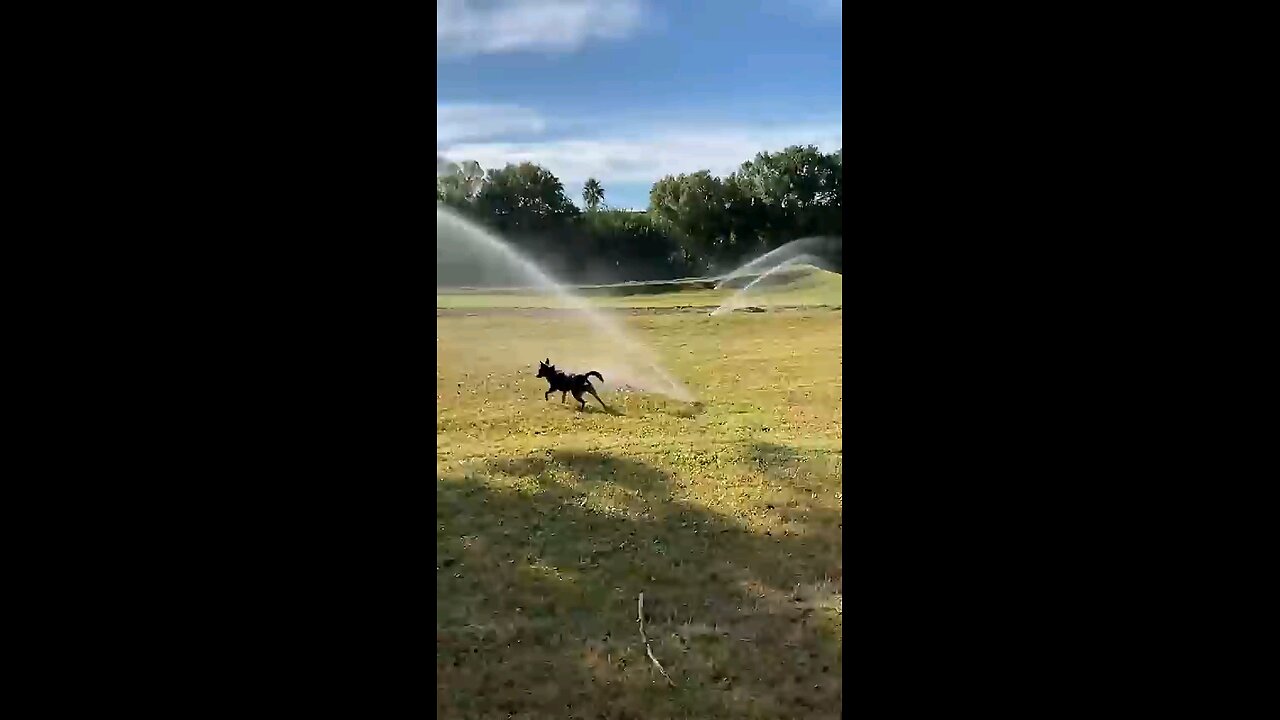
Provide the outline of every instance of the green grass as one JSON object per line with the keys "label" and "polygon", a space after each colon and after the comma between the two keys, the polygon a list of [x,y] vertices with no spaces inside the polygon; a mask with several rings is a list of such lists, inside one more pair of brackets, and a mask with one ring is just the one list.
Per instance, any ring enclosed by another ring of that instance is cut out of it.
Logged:
{"label": "green grass", "polygon": [[[778,292],[824,296],[826,305],[715,317],[672,310],[615,310],[616,317],[696,393],[696,404],[642,394],[600,392],[614,412],[544,400],[545,383],[533,375],[549,344],[593,343],[591,329],[553,312],[437,310],[437,715],[444,717],[722,718],[839,717],[842,696],[841,323],[838,276],[782,287]],[[651,649],[676,684],[671,688],[646,656],[637,623],[637,595],[645,594],[645,629]],[[653,309],[693,303],[647,294],[633,299]],[[596,298],[604,306],[621,298]]]}
{"label": "green grass", "polygon": [[[660,293],[643,292],[643,287],[614,286],[613,288],[588,288],[585,293],[595,306],[610,308],[634,308],[717,307],[732,296],[737,290],[683,289]],[[788,307],[841,305],[842,282],[841,275],[813,268],[793,276],[784,284],[765,288],[761,291],[755,287],[749,295],[748,304]],[[565,307],[564,303],[554,296],[530,293],[490,293],[474,292],[437,294],[437,308],[532,308]],[[634,294],[615,294],[629,291],[634,289]]]}

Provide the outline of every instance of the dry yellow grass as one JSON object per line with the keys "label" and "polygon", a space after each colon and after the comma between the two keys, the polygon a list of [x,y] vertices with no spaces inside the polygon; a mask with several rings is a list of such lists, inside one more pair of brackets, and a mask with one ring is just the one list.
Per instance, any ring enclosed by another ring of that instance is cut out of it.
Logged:
{"label": "dry yellow grass", "polygon": [[[827,306],[710,318],[705,312],[616,311],[629,331],[651,348],[696,395],[697,404],[607,389],[601,393],[617,414],[544,400],[545,382],[533,376],[552,335],[558,347],[596,342],[589,329],[545,312],[441,310],[437,312],[437,711],[441,717],[832,718],[840,716],[842,573],[841,518],[841,311]],[[653,652],[677,685],[672,688],[646,657],[637,622],[637,594],[645,593],[645,629]]]}

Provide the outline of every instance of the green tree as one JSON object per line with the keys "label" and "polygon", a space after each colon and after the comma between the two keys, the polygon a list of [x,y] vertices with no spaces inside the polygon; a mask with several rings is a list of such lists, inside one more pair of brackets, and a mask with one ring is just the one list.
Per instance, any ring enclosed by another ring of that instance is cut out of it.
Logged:
{"label": "green tree", "polygon": [[603,189],[599,182],[594,178],[589,178],[583,185],[582,195],[586,208],[590,211],[595,211],[603,200],[605,194]]}
{"label": "green tree", "polygon": [[492,219],[497,226],[508,231],[548,231],[556,225],[556,221],[577,216],[578,210],[565,194],[562,182],[551,172],[535,164],[526,162],[518,165],[509,164],[501,169],[489,171],[475,198],[476,210],[482,215]]}
{"label": "green tree", "polygon": [[[536,253],[567,279],[648,279],[692,274],[729,266],[794,239],[816,235],[841,236],[842,150],[826,155],[813,146],[791,146],[779,151],[759,153],[723,180],[706,170],[661,178],[652,186],[647,214],[604,210],[604,191],[597,179],[589,178],[582,187],[585,215],[566,196],[562,182],[546,169],[529,162],[486,171],[473,161],[453,164],[437,159],[437,199],[502,232],[506,239]],[[831,260],[839,267],[842,244],[836,243]]]}
{"label": "green tree", "polygon": [[820,234],[839,234],[842,172],[842,151],[829,155],[821,153],[815,146],[792,146],[775,153],[763,152],[743,163],[734,175],[734,181],[752,201],[756,223],[765,244],[772,247],[802,236]]}
{"label": "green tree", "polygon": [[705,169],[696,173],[662,177],[651,189],[649,212],[657,223],[675,237],[681,248],[683,262],[690,266],[705,268],[737,243],[738,239],[732,213],[735,203],[740,203],[743,195],[737,187],[729,186]]}
{"label": "green tree", "polygon": [[618,210],[602,210],[583,214],[579,219],[581,231],[590,238],[579,244],[595,258],[588,266],[594,266],[595,274],[594,280],[653,279],[673,277],[673,269],[669,261],[672,254],[680,249],[678,244],[654,222],[648,214]]}

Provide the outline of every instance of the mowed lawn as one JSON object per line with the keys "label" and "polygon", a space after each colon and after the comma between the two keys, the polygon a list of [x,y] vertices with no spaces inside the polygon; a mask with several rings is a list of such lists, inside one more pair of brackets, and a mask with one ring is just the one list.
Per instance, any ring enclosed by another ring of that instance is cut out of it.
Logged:
{"label": "mowed lawn", "polygon": [[[706,311],[667,309],[609,311],[690,387],[698,402],[684,403],[654,395],[620,392],[606,383],[601,395],[613,412],[604,412],[592,398],[585,413],[572,401],[544,400],[546,382],[534,376],[550,337],[589,347],[600,340],[567,312],[499,309],[437,309],[437,608],[437,713],[444,718],[836,718],[841,706],[842,559],[841,348],[842,309],[829,305],[709,317]],[[637,598],[643,591],[648,646],[671,679],[664,678],[646,652],[637,620]]]}
{"label": "mowed lawn", "polygon": [[[743,300],[744,305],[758,304],[770,307],[809,306],[840,306],[842,295],[842,279],[839,274],[823,271],[811,266],[797,266],[793,271],[778,274],[785,282],[757,289]],[[610,308],[673,308],[706,307],[709,311],[734,295],[733,290],[694,289],[673,284],[670,291],[653,292],[641,287],[616,286],[590,290],[588,296],[593,306]],[[437,308],[522,308],[569,307],[565,300],[552,296],[514,292],[460,292],[437,296]],[[745,284],[746,280],[739,280],[738,288]]]}

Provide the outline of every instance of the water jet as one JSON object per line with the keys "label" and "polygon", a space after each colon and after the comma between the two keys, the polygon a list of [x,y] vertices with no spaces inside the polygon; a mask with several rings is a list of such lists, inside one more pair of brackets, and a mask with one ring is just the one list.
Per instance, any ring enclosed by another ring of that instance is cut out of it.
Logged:
{"label": "water jet", "polygon": [[[612,318],[558,282],[535,262],[496,234],[463,217],[450,208],[437,205],[437,292],[451,284],[517,287],[546,299],[545,305],[557,316],[547,321],[546,339],[534,353],[536,357],[512,357],[512,363],[533,363],[548,356],[557,364],[575,371],[598,370],[606,376],[602,387],[616,391],[628,388],[661,394],[683,402],[695,400],[689,389],[666,370],[650,350],[630,335]],[[587,338],[570,337],[564,330],[576,323],[590,330]],[[504,339],[494,337],[491,342],[500,342]]]}

